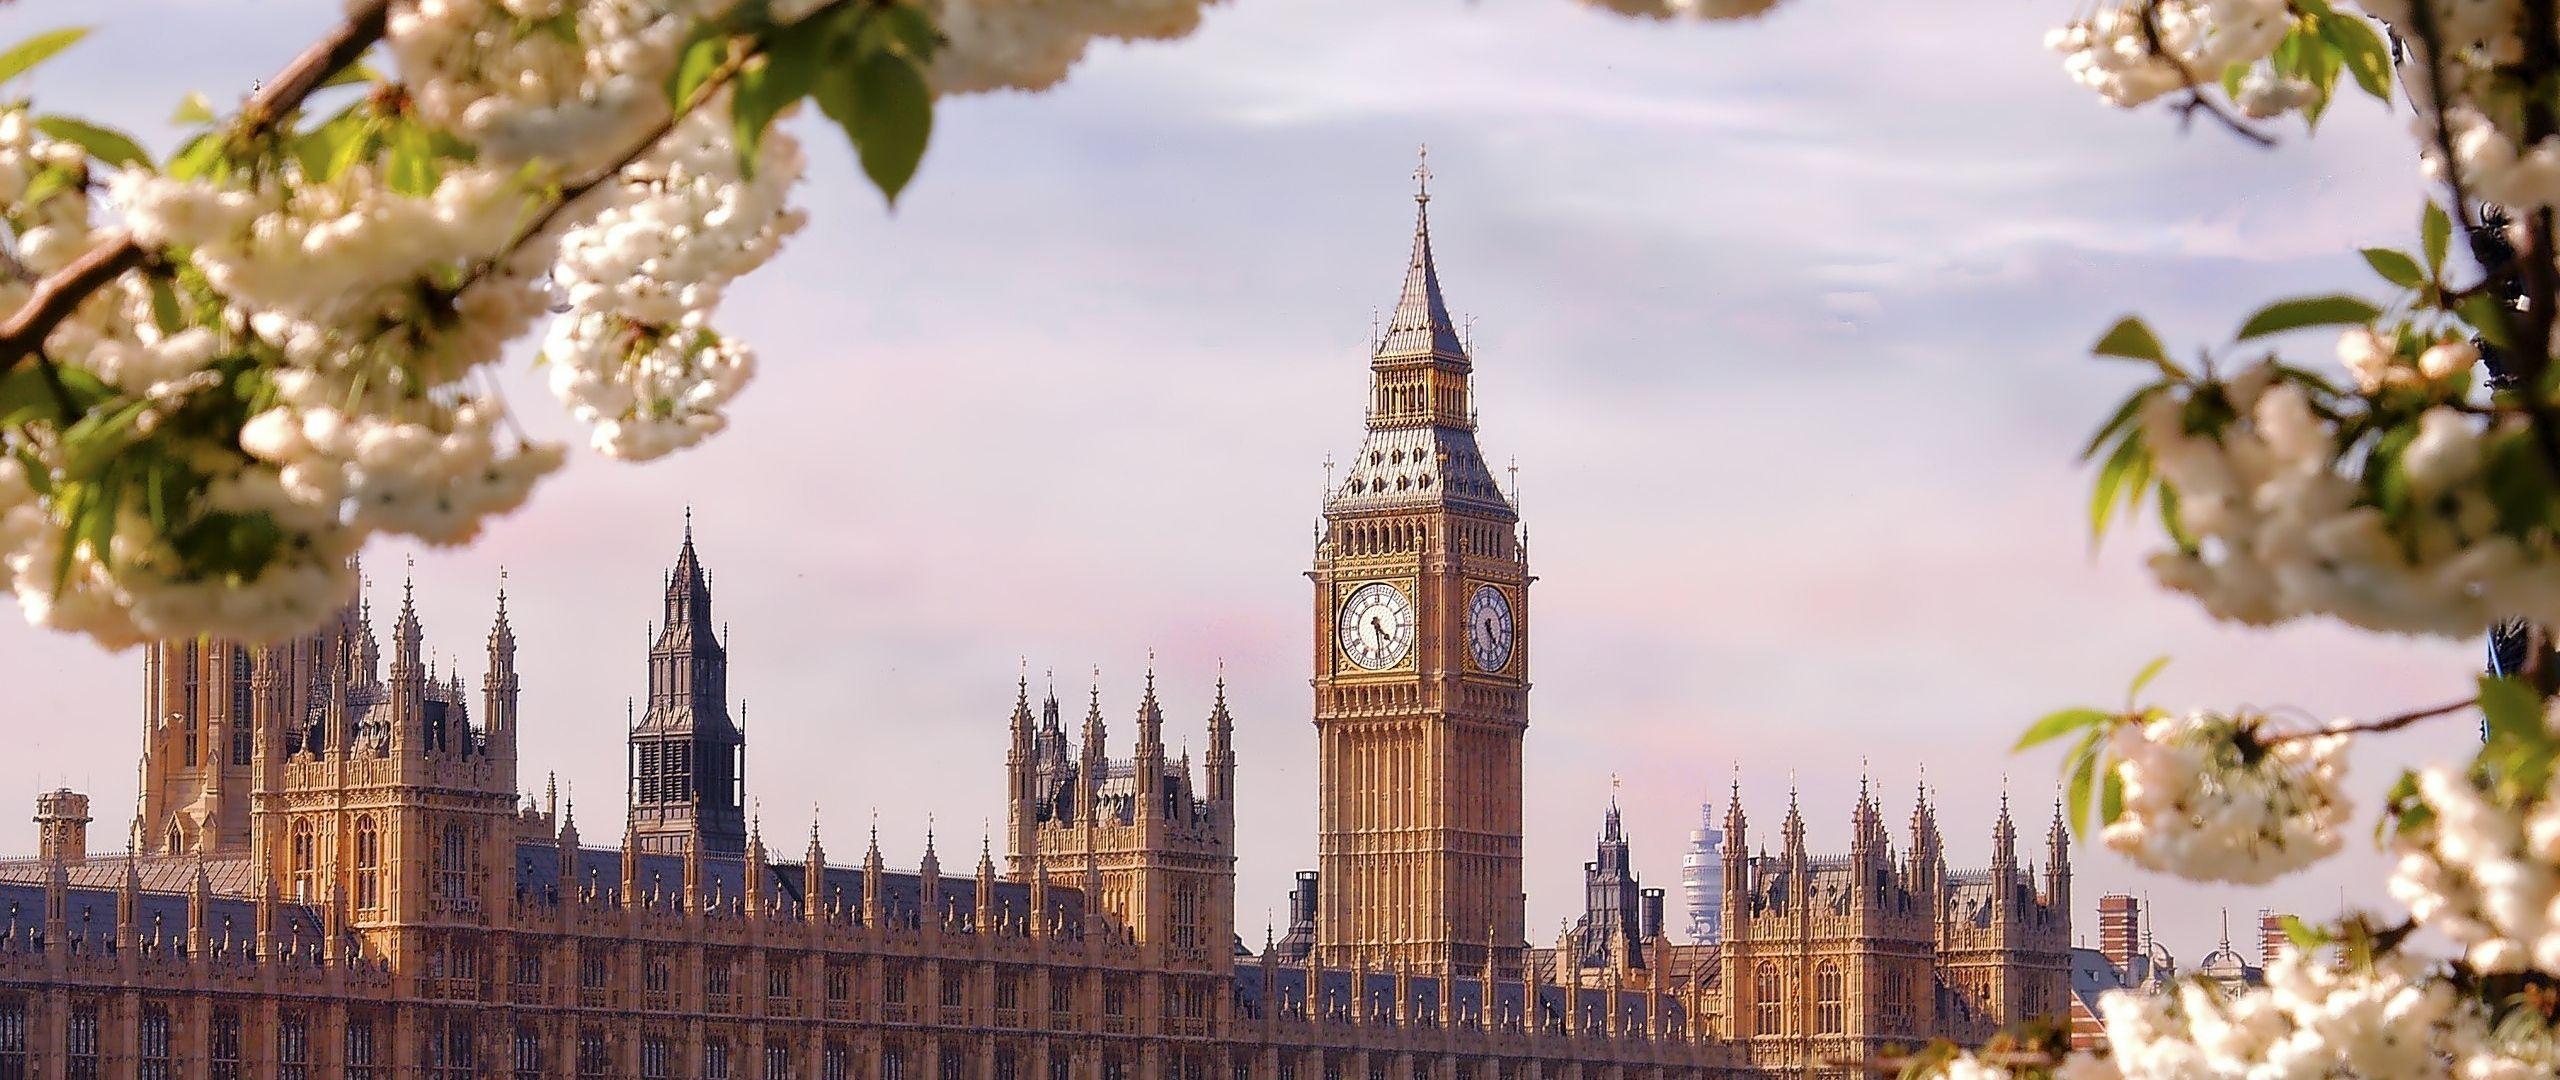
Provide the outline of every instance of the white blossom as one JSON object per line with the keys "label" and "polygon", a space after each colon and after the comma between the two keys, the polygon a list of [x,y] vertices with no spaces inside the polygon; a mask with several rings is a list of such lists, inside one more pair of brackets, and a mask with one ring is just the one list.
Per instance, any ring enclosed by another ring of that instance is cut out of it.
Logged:
{"label": "white blossom", "polygon": [[2255,63],[2271,55],[2290,27],[2292,18],[2286,0],[2106,0],[2083,19],[2047,34],[2046,45],[2065,55],[2064,68],[2073,78],[2117,106],[2136,106],[2183,87],[2213,85],[2230,65]]}
{"label": "white blossom", "polygon": [[2103,828],[2105,844],[2141,866],[2197,880],[2260,884],[2336,853],[2351,807],[2340,785],[2346,769],[2344,736],[2329,735],[2273,740],[2258,717],[2229,718],[2200,712],[2117,726],[2107,745],[2123,790],[2123,815]]}

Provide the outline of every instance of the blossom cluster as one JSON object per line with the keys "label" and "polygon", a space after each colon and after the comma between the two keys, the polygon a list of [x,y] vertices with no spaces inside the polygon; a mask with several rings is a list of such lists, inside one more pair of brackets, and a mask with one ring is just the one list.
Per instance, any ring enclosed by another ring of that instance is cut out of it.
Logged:
{"label": "blossom cluster", "polygon": [[2123,794],[2123,813],[2104,827],[2104,843],[2139,865],[2197,880],[2260,884],[2336,853],[2351,807],[2342,789],[2347,738],[2339,735],[2270,739],[2263,718],[2196,712],[2119,725],[2110,735],[2108,747]]}
{"label": "blossom cluster", "polygon": [[[2274,53],[2293,23],[2287,0],[2126,0],[2102,3],[2078,21],[2049,33],[2045,44],[2065,56],[2064,67],[2074,79],[2117,106],[2137,106],[2179,89],[2214,84],[2230,66],[2257,64]],[[2276,78],[2271,71],[2255,74],[2240,104],[2254,115],[2273,115],[2308,100],[2307,89],[2296,80]]]}
{"label": "blossom cluster", "polygon": [[[2560,618],[2560,556],[2546,535],[2505,528],[2492,493],[2492,447],[2521,433],[2522,418],[2487,419],[2445,402],[2425,409],[2414,421],[2413,436],[2391,461],[2347,456],[2339,420],[2318,410],[2300,380],[2278,381],[2274,365],[2261,363],[2216,386],[2234,418],[2198,431],[2187,420],[2188,397],[2162,393],[2147,401],[2138,419],[2159,479],[2175,493],[2180,547],[2152,555],[2148,565],[2161,585],[2196,596],[2216,617],[2263,626],[2309,615],[2328,615],[2360,628],[2469,638],[2510,617]],[[2357,327],[2342,337],[2340,355],[2366,392],[2446,379],[2469,369],[2477,355],[2467,344],[2400,340]],[[2364,471],[2390,469],[2406,486],[2403,512],[2378,503]]]}
{"label": "blossom cluster", "polygon": [[2368,966],[2344,965],[2288,948],[2269,963],[2262,986],[2230,992],[2193,980],[2168,993],[2112,991],[2100,999],[2115,1073],[2126,1078],[2242,1078],[2266,1076],[2443,1076],[2449,1063],[2457,1075],[2483,1080],[2535,1074],[2499,1050],[2484,1013],[2418,958],[2401,951],[2381,956]]}
{"label": "blossom cluster", "polygon": [[2391,848],[2398,857],[2390,882],[2391,893],[2422,923],[2463,945],[2472,968],[2485,973],[2506,973],[2532,969],[2560,973],[2560,798],[2538,797],[2519,807],[2498,799],[2457,770],[2432,765],[2415,773],[2418,797],[2427,810],[2422,823],[2393,837]]}
{"label": "blossom cluster", "polygon": [[726,426],[721,409],[753,373],[753,354],[742,344],[719,335],[706,320],[729,282],[768,260],[805,218],[784,199],[804,167],[799,143],[781,131],[764,139],[752,177],[745,175],[714,110],[694,113],[677,126],[640,165],[599,196],[604,208],[564,237],[552,276],[567,310],[552,325],[543,352],[553,392],[592,430],[592,445],[615,457],[642,461],[697,442]]}

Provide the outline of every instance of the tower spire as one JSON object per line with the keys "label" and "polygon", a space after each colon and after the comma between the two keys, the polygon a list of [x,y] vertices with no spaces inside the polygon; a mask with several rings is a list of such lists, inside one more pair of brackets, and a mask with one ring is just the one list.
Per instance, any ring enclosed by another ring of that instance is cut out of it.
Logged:
{"label": "tower spire", "polygon": [[1383,336],[1379,338],[1374,355],[1378,362],[1435,358],[1466,365],[1467,356],[1442,293],[1430,240],[1428,214],[1430,172],[1425,147],[1422,162],[1415,168],[1417,219],[1406,279]]}

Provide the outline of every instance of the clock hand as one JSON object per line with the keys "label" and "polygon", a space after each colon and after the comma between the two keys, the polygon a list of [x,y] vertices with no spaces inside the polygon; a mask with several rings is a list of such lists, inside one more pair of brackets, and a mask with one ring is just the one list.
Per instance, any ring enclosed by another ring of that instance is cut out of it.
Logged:
{"label": "clock hand", "polygon": [[1389,637],[1380,618],[1373,614],[1370,621],[1370,626],[1381,648]]}

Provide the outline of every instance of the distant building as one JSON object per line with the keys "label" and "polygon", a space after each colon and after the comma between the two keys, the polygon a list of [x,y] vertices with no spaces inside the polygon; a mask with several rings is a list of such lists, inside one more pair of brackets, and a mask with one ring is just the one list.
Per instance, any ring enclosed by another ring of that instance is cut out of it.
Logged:
{"label": "distant building", "polygon": [[1723,864],[1720,850],[1725,834],[1717,827],[1713,800],[1706,800],[1701,803],[1699,827],[1692,831],[1683,862],[1682,882],[1688,917],[1688,933],[1693,943],[1711,945],[1720,942],[1722,933]]}
{"label": "distant building", "polygon": [[[2105,1034],[2099,998],[2112,990],[2165,994],[2180,978],[2180,969],[2172,954],[2152,940],[2146,926],[2148,904],[2129,894],[2110,894],[2099,897],[2100,947],[2075,947],[2072,951],[2072,1041],[2075,1048],[2087,1049],[2104,1045]],[[2264,983],[2264,971],[2290,944],[2281,913],[2260,908],[2258,951],[2254,959],[2232,946],[2226,909],[2220,941],[2187,975],[2210,983],[2229,996]]]}

